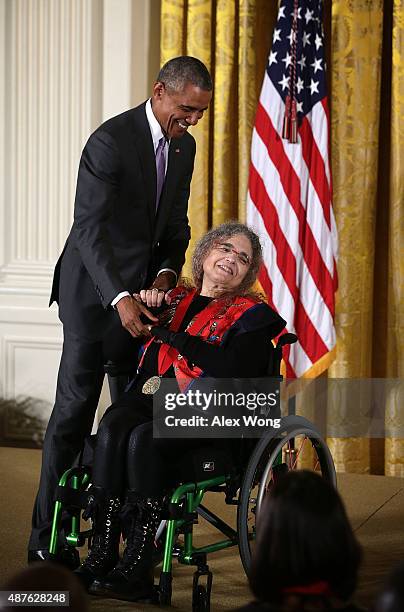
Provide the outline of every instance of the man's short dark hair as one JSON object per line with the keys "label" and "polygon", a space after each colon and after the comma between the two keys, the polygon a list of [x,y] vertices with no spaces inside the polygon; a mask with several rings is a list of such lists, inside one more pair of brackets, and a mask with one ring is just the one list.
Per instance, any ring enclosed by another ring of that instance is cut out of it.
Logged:
{"label": "man's short dark hair", "polygon": [[168,90],[178,91],[182,91],[185,87],[189,83],[206,91],[211,91],[213,87],[211,77],[207,68],[199,59],[189,56],[180,56],[170,60],[163,65],[157,77],[157,82],[163,83]]}
{"label": "man's short dark hair", "polygon": [[285,589],[325,580],[334,596],[345,601],[349,599],[355,589],[359,564],[361,557],[361,550],[354,535],[339,494],[329,482],[313,472],[303,471],[291,471],[279,478],[270,489],[258,516],[257,540],[249,578],[252,591],[259,600],[274,603],[280,603],[285,595]]}

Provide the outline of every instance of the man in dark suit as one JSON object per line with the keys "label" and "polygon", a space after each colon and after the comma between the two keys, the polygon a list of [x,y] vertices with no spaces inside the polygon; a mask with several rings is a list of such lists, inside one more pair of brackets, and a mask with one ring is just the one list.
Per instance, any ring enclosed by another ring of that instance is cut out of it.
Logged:
{"label": "man in dark suit", "polygon": [[[55,269],[50,303],[57,300],[64,333],[64,342],[58,378],[55,404],[45,436],[40,484],[34,508],[28,555],[28,561],[47,559],[54,498],[58,480],[80,452],[85,438],[91,430],[103,380],[103,342],[106,335],[112,335],[123,326],[134,338],[149,333],[141,315],[152,321],[156,320],[147,308],[131,296],[144,288],[154,288],[159,302],[167,290],[174,286],[184,261],[190,235],[187,214],[187,208],[195,154],[195,141],[187,132],[188,128],[196,124],[207,108],[212,94],[212,83],[208,70],[199,60],[185,56],[168,61],[160,71],[149,101],[105,122],[90,137],[82,154],[78,176],[73,225]],[[74,566],[77,560],[70,551],[61,549],[58,560]]]}

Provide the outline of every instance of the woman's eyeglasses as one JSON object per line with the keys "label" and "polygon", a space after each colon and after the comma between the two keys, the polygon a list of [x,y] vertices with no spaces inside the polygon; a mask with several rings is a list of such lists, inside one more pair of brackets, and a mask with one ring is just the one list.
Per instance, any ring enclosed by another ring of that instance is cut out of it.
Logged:
{"label": "woman's eyeglasses", "polygon": [[225,254],[233,253],[237,258],[240,263],[245,266],[250,265],[251,261],[249,256],[243,252],[238,252],[231,244],[223,243],[215,245],[216,249]]}

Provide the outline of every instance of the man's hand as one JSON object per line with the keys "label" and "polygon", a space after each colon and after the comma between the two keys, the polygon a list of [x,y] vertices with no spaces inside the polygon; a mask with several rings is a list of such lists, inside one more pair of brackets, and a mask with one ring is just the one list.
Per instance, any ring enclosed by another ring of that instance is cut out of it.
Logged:
{"label": "man's hand", "polygon": [[116,307],[121,320],[122,325],[133,337],[146,336],[150,335],[149,329],[147,325],[143,324],[139,317],[143,314],[152,322],[157,323],[158,319],[141,303],[129,296],[125,296],[117,302]]}
{"label": "man's hand", "polygon": [[173,288],[176,284],[176,277],[174,273],[170,271],[164,271],[157,276],[152,284],[151,289],[156,288],[165,292]]}

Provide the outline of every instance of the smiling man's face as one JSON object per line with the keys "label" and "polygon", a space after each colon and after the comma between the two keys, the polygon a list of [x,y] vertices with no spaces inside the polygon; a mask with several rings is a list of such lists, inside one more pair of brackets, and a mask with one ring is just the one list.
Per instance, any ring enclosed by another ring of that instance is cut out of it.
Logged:
{"label": "smiling man's face", "polygon": [[196,125],[203,115],[204,111],[208,108],[212,95],[211,91],[204,90],[190,83],[187,84],[182,91],[175,91],[167,90],[163,83],[158,82],[154,85],[152,99],[152,109],[163,131],[168,138],[178,138],[182,137],[189,127]]}

